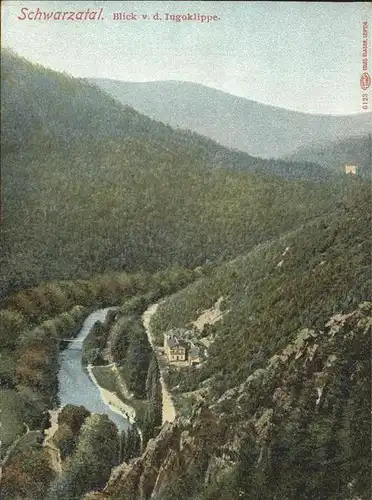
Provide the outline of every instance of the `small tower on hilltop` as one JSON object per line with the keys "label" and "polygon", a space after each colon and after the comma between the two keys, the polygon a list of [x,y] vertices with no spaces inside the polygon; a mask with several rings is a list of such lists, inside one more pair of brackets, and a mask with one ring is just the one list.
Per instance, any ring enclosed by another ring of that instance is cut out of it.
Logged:
{"label": "small tower on hilltop", "polygon": [[355,165],[345,165],[345,172],[346,174],[350,174],[357,175],[357,166]]}

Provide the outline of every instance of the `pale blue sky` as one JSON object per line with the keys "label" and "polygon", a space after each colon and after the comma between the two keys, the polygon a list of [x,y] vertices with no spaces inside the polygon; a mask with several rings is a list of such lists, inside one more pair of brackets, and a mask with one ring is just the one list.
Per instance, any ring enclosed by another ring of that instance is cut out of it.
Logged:
{"label": "pale blue sky", "polygon": [[[47,1],[19,1],[5,0],[3,4],[2,29],[2,45],[11,47],[24,57],[57,70],[64,71],[78,77],[96,77],[117,79],[127,81],[184,80],[197,82],[257,101],[291,109],[315,113],[347,114],[361,112],[359,80],[361,72],[362,22],[368,20],[372,32],[372,2],[346,3],[263,2],[195,2]],[[35,11],[37,7],[44,11],[79,11],[103,7],[105,19],[98,21],[38,21],[18,20],[22,7]],[[147,21],[113,21],[113,12],[129,12],[154,14],[198,12],[202,14],[218,15],[221,20],[206,24],[193,22]],[[372,67],[372,49],[370,44],[370,67]]]}

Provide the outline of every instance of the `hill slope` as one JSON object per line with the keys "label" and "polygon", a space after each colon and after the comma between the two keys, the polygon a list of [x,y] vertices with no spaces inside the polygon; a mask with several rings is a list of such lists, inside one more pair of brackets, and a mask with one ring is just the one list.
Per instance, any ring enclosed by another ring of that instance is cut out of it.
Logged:
{"label": "hill slope", "polygon": [[300,162],[269,161],[253,157],[238,151],[228,149],[207,138],[192,132],[174,130],[169,126],[140,114],[127,105],[123,105],[95,86],[82,79],[77,79],[31,63],[7,50],[2,52],[2,136],[3,154],[20,150],[38,150],[44,154],[50,149],[61,153],[64,157],[80,150],[80,156],[88,157],[91,164],[90,175],[101,169],[94,161],[97,155],[101,156],[116,151],[119,146],[138,147],[138,141],[146,142],[149,157],[167,154],[168,158],[180,157],[192,163],[196,159],[200,160],[209,168],[228,168],[253,172],[276,174],[282,177],[309,180],[323,180],[331,177],[318,165]]}
{"label": "hill slope", "polygon": [[251,155],[266,158],[277,158],[290,153],[301,147],[311,143],[327,142],[367,132],[372,128],[372,113],[346,116],[327,116],[307,114],[267,105],[239,97],[195,83],[176,81],[166,81],[135,83],[104,79],[89,79],[118,100],[155,119],[160,120],[173,126],[191,130],[209,137],[225,146],[247,152]]}
{"label": "hill slope", "polygon": [[366,135],[362,136],[352,137],[343,140],[325,144],[316,144],[300,149],[287,157],[287,160],[313,162],[323,166],[328,169],[337,172],[342,172],[345,165],[356,165],[358,168],[358,175],[370,178],[372,171],[372,140]]}
{"label": "hill slope", "polygon": [[[104,450],[114,450],[119,441],[114,432],[109,446],[105,446],[109,421],[101,433],[99,422],[91,426],[90,444],[85,441],[86,433],[80,425],[74,432],[76,446],[70,447],[60,475],[50,474],[47,451],[24,434],[6,465],[2,486],[5,497],[16,500],[27,490],[27,499],[75,498],[74,489],[89,500],[234,500],[238,498],[278,500],[368,500],[370,496],[370,393],[372,302],[368,302],[371,278],[370,263],[370,187],[356,179],[355,186],[333,211],[254,248],[249,252],[221,265],[208,265],[193,272],[173,269],[153,275],[132,275],[102,276],[90,281],[47,283],[37,288],[14,295],[0,313],[2,321],[2,358],[1,377],[5,382],[5,427],[16,439],[27,422],[34,437],[45,423],[42,412],[50,406],[57,388],[57,338],[74,336],[91,306],[124,302],[120,310],[134,321],[149,304],[163,297],[150,325],[160,336],[171,327],[190,327],[218,299],[223,314],[215,323],[193,333],[198,338],[209,339],[208,355],[199,367],[169,368],[164,375],[180,414],[172,424],[166,423],[141,453],[137,451],[117,467],[117,455],[105,458]],[[59,418],[58,446],[63,449],[65,427]],[[77,301],[84,305],[68,310]],[[130,448],[126,437],[122,447]]]}
{"label": "hill slope", "polygon": [[175,262],[193,267],[209,260],[230,258],[249,249],[256,244],[330,208],[340,192],[340,184],[334,183],[313,185],[302,182],[287,182],[267,174],[280,171],[285,176],[321,178],[322,167],[264,160],[253,158],[243,153],[228,150],[196,134],[174,131],[169,127],[139,114],[131,108],[122,105],[92,85],[33,64],[12,54],[4,53],[2,60],[3,163],[4,213],[1,237],[2,292],[52,278],[82,277],[111,270],[162,269]]}
{"label": "hill slope", "polygon": [[371,396],[369,389],[372,312],[370,298],[371,273],[370,268],[370,195],[368,187],[361,185],[360,190],[347,198],[334,212],[268,243],[258,246],[249,253],[213,269],[211,273],[161,302],[151,325],[161,334],[174,327],[189,328],[204,308],[209,308],[221,295],[223,315],[219,321],[193,334],[211,340],[206,359],[199,368],[169,369],[167,382],[182,415],[171,425],[166,425],[141,456],[133,462],[119,466],[104,492],[85,496],[86,500],[101,499],[125,500],[154,498],[164,500],[213,500],[237,498],[279,500],[344,500],[352,498],[368,499],[370,495],[370,446],[369,431]]}

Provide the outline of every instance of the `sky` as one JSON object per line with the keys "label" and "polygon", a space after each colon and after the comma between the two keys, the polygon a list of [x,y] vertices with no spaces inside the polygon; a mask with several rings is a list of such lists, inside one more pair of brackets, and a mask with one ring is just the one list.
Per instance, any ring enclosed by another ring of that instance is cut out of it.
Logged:
{"label": "sky", "polygon": [[[22,1],[4,0],[2,7],[2,46],[9,47],[30,60],[77,77],[95,77],[131,81],[179,80],[196,82],[253,100],[294,110],[320,114],[348,114],[362,112],[360,81],[362,70],[362,22],[369,21],[369,34],[372,30],[372,2],[339,3],[313,2],[222,2],[199,1],[185,2],[59,1]],[[47,12],[75,12],[103,8],[103,19],[80,21],[38,21],[18,18],[38,9]],[[172,14],[198,13],[219,18],[208,22],[165,20],[165,13]],[[136,20],[115,20],[112,15],[119,12],[136,15]],[[369,64],[372,68],[372,48],[369,42]],[[160,21],[151,18],[156,13],[161,17]],[[148,14],[151,19],[142,19],[141,14]]]}

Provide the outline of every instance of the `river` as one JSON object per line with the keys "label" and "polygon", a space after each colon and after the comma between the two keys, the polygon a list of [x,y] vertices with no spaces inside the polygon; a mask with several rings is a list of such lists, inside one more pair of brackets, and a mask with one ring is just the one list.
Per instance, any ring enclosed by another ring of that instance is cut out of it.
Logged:
{"label": "river", "polygon": [[[63,351],[59,354],[60,367],[58,376],[60,405],[62,407],[68,404],[72,404],[78,406],[82,405],[92,413],[105,414],[117,425],[119,431],[127,429],[129,425],[128,421],[121,413],[113,411],[110,407],[101,397],[100,391],[90,377],[86,369],[82,363],[82,342],[72,343]],[[116,308],[104,308],[96,311],[90,314],[86,319],[76,339],[81,341],[85,339],[96,321],[104,321],[108,311]]]}

